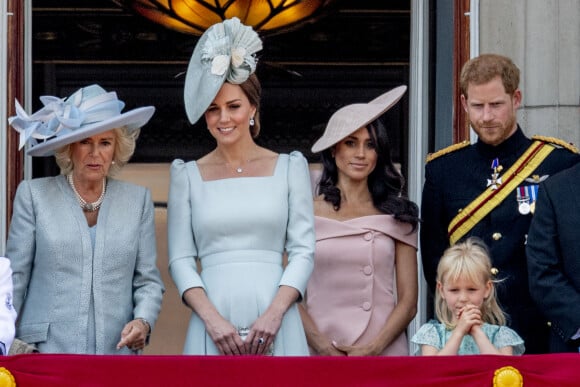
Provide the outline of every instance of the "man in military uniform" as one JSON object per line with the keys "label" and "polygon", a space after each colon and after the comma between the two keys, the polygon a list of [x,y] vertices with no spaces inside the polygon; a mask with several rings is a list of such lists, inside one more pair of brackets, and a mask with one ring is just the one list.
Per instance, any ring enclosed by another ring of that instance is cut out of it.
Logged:
{"label": "man in military uniform", "polygon": [[508,316],[508,324],[525,339],[526,353],[546,353],[548,349],[548,325],[534,304],[529,293],[525,247],[528,230],[532,217],[539,183],[555,173],[571,166],[580,159],[575,148],[560,140],[542,137],[527,138],[517,123],[516,112],[523,100],[519,87],[519,70],[510,59],[499,55],[486,54],[468,61],[463,67],[460,78],[461,101],[473,129],[478,135],[478,142],[457,144],[428,156],[426,165],[421,210],[422,223],[420,233],[420,243],[424,274],[430,289],[434,293],[437,264],[444,250],[449,246],[469,236],[479,236],[490,248],[500,304]]}
{"label": "man in military uniform", "polygon": [[536,211],[530,227],[528,241],[526,247],[531,295],[540,309],[551,322],[550,352],[578,352],[580,348],[580,240],[578,232],[580,226],[580,162],[573,167],[557,174],[540,185]]}

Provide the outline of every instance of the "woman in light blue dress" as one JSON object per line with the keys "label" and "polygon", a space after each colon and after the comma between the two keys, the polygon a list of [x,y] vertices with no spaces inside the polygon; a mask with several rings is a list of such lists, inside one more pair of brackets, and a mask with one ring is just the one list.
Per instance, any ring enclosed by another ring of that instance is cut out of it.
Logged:
{"label": "woman in light blue dress", "polygon": [[[186,337],[184,353],[202,355],[308,355],[308,348],[296,301],[301,299],[312,269],[315,240],[310,180],[306,159],[298,152],[278,154],[257,145],[254,140],[259,131],[260,84],[254,73],[256,62],[254,53],[262,47],[256,32],[233,18],[210,27],[198,42],[189,65],[185,86],[185,105],[189,120],[194,124],[203,114],[209,131],[216,141],[216,149],[196,161],[175,160],[172,165],[168,209],[169,270],[184,303],[193,310]],[[283,265],[285,252],[288,264]]]}
{"label": "woman in light blue dress", "polygon": [[523,341],[517,333],[505,325],[506,319],[497,302],[490,259],[487,248],[481,240],[472,237],[447,249],[439,262],[437,272],[437,291],[435,297],[435,312],[439,321],[432,320],[423,325],[411,339],[413,343],[420,345],[422,355],[453,355],[486,354],[521,355],[525,350]]}

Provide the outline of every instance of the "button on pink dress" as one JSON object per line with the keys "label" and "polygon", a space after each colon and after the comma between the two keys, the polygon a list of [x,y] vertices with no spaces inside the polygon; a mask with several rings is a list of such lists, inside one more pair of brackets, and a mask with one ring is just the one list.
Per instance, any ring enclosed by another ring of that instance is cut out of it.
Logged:
{"label": "button on pink dress", "polygon": [[[314,269],[309,281],[306,294],[306,308],[316,324],[317,328],[328,337],[340,344],[355,345],[365,344],[372,341],[383,327],[396,304],[395,273],[395,241],[397,240],[417,248],[417,232],[411,232],[411,225],[397,221],[390,215],[371,215],[344,221],[339,221],[322,217],[315,217],[316,244]],[[406,334],[402,333],[381,355],[401,356],[410,354]]]}

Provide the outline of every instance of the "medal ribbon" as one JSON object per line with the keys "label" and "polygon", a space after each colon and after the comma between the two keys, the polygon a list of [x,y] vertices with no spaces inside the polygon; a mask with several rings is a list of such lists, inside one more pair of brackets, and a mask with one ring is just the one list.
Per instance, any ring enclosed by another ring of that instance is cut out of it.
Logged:
{"label": "medal ribbon", "polygon": [[528,186],[521,186],[517,188],[516,192],[516,196],[518,203],[523,202],[530,202],[529,188],[531,188]]}
{"label": "medal ribbon", "polygon": [[496,189],[489,187],[458,214],[450,223],[448,227],[448,234],[451,246],[453,245],[471,230],[474,226],[497,206],[527,177],[528,177],[555,148],[551,145],[540,141],[534,141],[530,147],[524,153],[502,176],[503,184],[499,185]]}
{"label": "medal ribbon", "polygon": [[539,185],[537,184],[535,184],[528,187],[529,189],[530,203],[534,203],[536,200],[539,187]]}

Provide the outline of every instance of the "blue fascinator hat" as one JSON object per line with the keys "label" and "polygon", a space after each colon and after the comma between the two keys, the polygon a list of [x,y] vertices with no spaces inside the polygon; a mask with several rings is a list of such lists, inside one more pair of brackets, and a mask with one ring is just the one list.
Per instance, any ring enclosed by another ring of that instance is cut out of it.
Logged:
{"label": "blue fascinator hat", "polygon": [[193,124],[197,122],[210,105],[225,81],[234,84],[240,84],[246,81],[251,74],[255,72],[257,61],[255,53],[262,49],[262,42],[257,34],[252,28],[241,23],[239,19],[235,17],[213,25],[205,31],[197,43],[191,58],[187,71],[184,88],[184,96],[185,108],[189,121]]}
{"label": "blue fascinator hat", "polygon": [[156,109],[152,106],[140,107],[124,113],[120,113],[125,105],[123,101],[119,100],[115,92],[107,92],[100,86],[95,84],[80,89],[68,97],[62,98],[51,96],[44,96],[40,97],[44,107],[29,116],[16,100],[16,115],[8,119],[9,124],[20,133],[20,149],[28,144],[27,156],[48,156],[53,154],[56,149],[69,144],[115,128],[125,127],[130,130],[139,129],[149,121]]}

